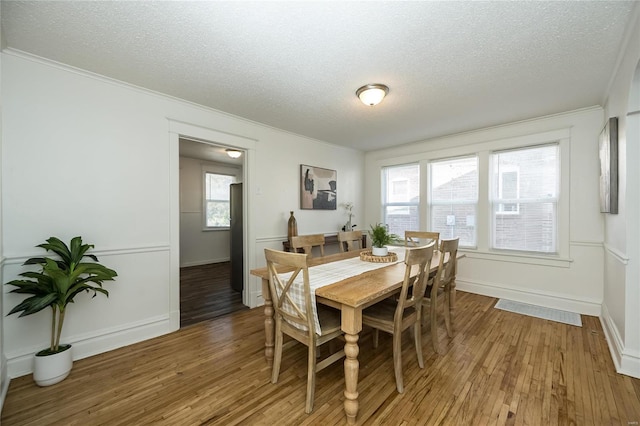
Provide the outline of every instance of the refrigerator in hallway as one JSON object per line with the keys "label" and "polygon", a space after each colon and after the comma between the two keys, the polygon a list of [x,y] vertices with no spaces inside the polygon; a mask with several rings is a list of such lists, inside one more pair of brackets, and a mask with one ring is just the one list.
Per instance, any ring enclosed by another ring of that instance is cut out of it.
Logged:
{"label": "refrigerator in hallway", "polygon": [[230,246],[231,280],[231,286],[235,291],[242,292],[244,280],[243,251],[243,199],[242,195],[243,189],[242,183],[235,183],[230,185]]}

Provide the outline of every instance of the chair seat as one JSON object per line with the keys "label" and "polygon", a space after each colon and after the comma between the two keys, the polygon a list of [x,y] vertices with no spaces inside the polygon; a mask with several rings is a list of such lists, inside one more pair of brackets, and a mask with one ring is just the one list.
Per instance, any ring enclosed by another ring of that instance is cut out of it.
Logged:
{"label": "chair seat", "polygon": [[[398,304],[395,300],[386,299],[362,311],[363,321],[372,320],[380,320],[393,322],[396,309]],[[403,312],[403,320],[414,314],[416,310],[410,309],[405,309]]]}

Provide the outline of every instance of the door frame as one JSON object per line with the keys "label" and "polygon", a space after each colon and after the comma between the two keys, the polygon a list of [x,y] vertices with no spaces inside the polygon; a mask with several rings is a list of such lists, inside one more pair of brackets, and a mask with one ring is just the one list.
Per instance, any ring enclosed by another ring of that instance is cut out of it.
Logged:
{"label": "door frame", "polygon": [[245,232],[243,236],[244,276],[242,298],[243,304],[252,308],[252,290],[249,285],[249,272],[253,264],[250,260],[255,258],[255,247],[247,242],[255,241],[251,210],[252,206],[249,195],[252,191],[251,178],[255,169],[255,153],[257,140],[252,138],[177,120],[169,119],[169,198],[170,212],[169,223],[170,259],[169,263],[170,283],[169,303],[170,307],[170,327],[172,331],[180,329],[179,269],[180,265],[180,247],[179,164],[179,141],[180,137],[218,145],[223,145],[243,150],[246,156],[242,173],[244,185],[243,198],[243,221]]}

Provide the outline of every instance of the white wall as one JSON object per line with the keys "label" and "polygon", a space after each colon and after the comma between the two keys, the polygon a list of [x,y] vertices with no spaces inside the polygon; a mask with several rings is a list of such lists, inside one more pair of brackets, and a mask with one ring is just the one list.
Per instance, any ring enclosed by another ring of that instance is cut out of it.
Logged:
{"label": "white wall", "polygon": [[605,118],[618,117],[619,169],[619,214],[605,216],[605,255],[604,298],[602,310],[602,320],[616,368],[619,372],[640,378],[640,170],[638,166],[640,162],[640,4],[636,3],[630,25],[627,29],[625,44],[621,52],[619,64],[610,88],[605,106]]}
{"label": "white wall", "polygon": [[203,222],[203,196],[204,192],[203,185],[203,174],[205,169],[211,172],[236,176],[236,182],[242,182],[242,168],[185,157],[180,157],[180,266],[183,267],[230,261],[230,230],[205,230]]}
{"label": "white wall", "polygon": [[[0,412],[2,409],[4,399],[8,390],[9,382],[7,367],[7,361],[5,351],[3,327],[5,311],[3,307],[3,293],[5,292],[0,291]],[[2,125],[2,107],[3,101],[0,95],[0,284],[4,284],[3,268],[4,270],[4,260],[2,240],[2,190],[1,192],[2,184],[1,177],[2,171],[1,167],[2,161],[2,142],[3,138]],[[0,27],[0,48],[4,48],[4,39],[1,24]],[[0,55],[0,94],[2,91],[2,58]],[[0,20],[1,23],[1,15]]]}
{"label": "white wall", "polygon": [[[196,129],[195,133],[222,135],[226,139],[254,141],[247,155],[247,227],[248,269],[264,265],[263,247],[280,247],[285,238],[289,210],[295,210],[301,232],[334,232],[345,220],[344,211],[299,211],[299,164],[310,164],[338,170],[338,202],[351,201],[362,207],[364,154],[295,135],[165,96],[6,50],[2,55],[3,140],[2,191],[4,222],[4,280],[12,280],[22,271],[21,262],[41,252],[33,247],[53,234],[65,240],[81,234],[85,242],[94,243],[101,262],[119,272],[117,281],[105,284],[111,295],[90,300],[82,294],[68,310],[63,339],[74,344],[74,357],[78,359],[176,330],[179,323],[178,296],[179,240],[179,186],[178,133],[186,134],[179,129]],[[5,344],[9,375],[15,377],[31,371],[31,355],[48,342],[48,313],[42,312],[31,317],[4,317]],[[248,302],[252,307],[261,302],[259,279],[247,275]],[[4,311],[22,299],[4,290]]]}
{"label": "white wall", "polygon": [[[494,149],[501,149],[518,144],[536,144],[560,140],[563,177],[562,199],[565,203],[559,235],[560,256],[515,256],[491,251],[488,247],[480,247],[476,250],[463,250],[467,257],[460,261],[457,281],[458,289],[592,315],[599,315],[602,301],[603,251],[603,216],[599,213],[598,194],[598,136],[603,120],[602,108],[594,107],[588,109],[536,119],[410,144],[403,147],[366,153],[366,177],[367,223],[373,223],[380,220],[380,170],[382,166],[420,161],[424,166],[431,159],[457,156],[480,152],[486,153]],[[478,219],[478,232],[487,232],[488,226],[483,226]],[[423,201],[421,223],[425,223],[426,205]]]}

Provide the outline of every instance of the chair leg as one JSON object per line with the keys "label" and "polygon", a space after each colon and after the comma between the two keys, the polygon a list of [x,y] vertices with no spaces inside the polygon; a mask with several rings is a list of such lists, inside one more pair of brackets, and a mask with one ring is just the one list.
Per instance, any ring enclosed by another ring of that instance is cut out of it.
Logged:
{"label": "chair leg", "polygon": [[399,393],[403,393],[403,382],[402,369],[401,346],[402,334],[400,330],[395,330],[393,336],[393,350],[394,368],[397,390]]}
{"label": "chair leg", "polygon": [[273,361],[271,383],[277,383],[281,364],[283,347],[283,333],[282,335],[280,320],[276,318],[275,336],[274,353],[274,357]]}
{"label": "chair leg", "polygon": [[377,348],[378,347],[379,339],[379,330],[374,328],[373,333],[373,338],[372,336],[373,344],[373,348]]}
{"label": "chair leg", "polygon": [[422,310],[421,319],[423,328],[424,327],[426,327],[426,312],[428,312],[430,308],[431,304],[429,299],[423,299]]}
{"label": "chair leg", "polygon": [[422,332],[421,327],[421,321],[418,316],[418,318],[413,326],[414,334],[414,342],[416,350],[418,361],[420,368],[424,368],[424,364],[422,350],[422,341],[421,336]]}
{"label": "chair leg", "polygon": [[431,329],[431,333],[434,350],[438,355],[439,352],[438,336],[437,325],[437,311],[436,313],[437,303],[435,296],[431,298],[430,315]]}
{"label": "chair leg", "polygon": [[308,370],[307,381],[306,400],[305,413],[309,414],[313,411],[314,397],[315,388],[316,366],[316,347],[315,342],[310,342],[308,350]]}
{"label": "chair leg", "polygon": [[451,319],[451,309],[450,305],[451,297],[451,288],[449,283],[445,288],[444,311],[445,323],[448,336],[453,338],[453,333]]}

